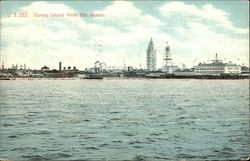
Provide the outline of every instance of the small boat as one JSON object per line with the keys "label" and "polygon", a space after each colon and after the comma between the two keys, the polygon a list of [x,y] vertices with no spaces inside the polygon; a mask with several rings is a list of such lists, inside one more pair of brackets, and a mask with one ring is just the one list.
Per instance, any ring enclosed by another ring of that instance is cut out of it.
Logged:
{"label": "small boat", "polygon": [[0,78],[0,80],[12,80],[9,78]]}
{"label": "small boat", "polygon": [[88,74],[84,76],[83,79],[103,79],[103,75],[101,74]]}

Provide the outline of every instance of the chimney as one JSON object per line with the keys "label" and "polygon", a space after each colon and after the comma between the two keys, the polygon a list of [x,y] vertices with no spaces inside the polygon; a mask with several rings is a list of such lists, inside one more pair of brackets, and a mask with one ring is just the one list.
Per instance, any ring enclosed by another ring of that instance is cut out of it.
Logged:
{"label": "chimney", "polygon": [[4,69],[4,61],[2,61],[2,69]]}
{"label": "chimney", "polygon": [[59,71],[61,71],[61,69],[62,65],[61,67],[62,63],[60,61],[59,63]]}

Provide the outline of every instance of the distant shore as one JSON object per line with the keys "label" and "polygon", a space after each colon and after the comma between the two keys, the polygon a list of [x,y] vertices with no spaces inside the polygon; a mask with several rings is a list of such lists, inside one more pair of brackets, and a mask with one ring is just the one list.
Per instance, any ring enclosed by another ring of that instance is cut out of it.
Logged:
{"label": "distant shore", "polygon": [[[105,80],[122,79],[207,79],[205,80],[213,79],[230,80],[245,79],[249,79],[250,77],[249,75],[245,75],[223,76],[204,75],[197,76],[180,76],[168,75],[166,76],[132,76],[114,77],[104,77]],[[62,77],[58,78],[54,77],[0,77],[0,80],[82,80],[85,78],[77,77]]]}

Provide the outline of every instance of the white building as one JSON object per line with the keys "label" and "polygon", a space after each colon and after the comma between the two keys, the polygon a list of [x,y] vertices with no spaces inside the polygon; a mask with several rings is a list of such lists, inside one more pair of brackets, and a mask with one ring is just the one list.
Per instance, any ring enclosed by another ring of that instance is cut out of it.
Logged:
{"label": "white building", "polygon": [[194,67],[195,74],[198,75],[215,75],[228,74],[232,74],[237,75],[241,73],[241,67],[240,65],[225,63],[222,62],[222,60],[219,60],[217,54],[217,52],[214,60],[212,60],[212,63],[201,63]]}
{"label": "white building", "polygon": [[227,64],[224,69],[225,70],[224,73],[229,74],[240,74],[241,72],[241,66],[240,65],[232,64]]}
{"label": "white building", "polygon": [[156,71],[156,48],[155,50],[154,45],[151,37],[148,47],[148,48],[146,52],[146,61],[147,69],[150,71]]}

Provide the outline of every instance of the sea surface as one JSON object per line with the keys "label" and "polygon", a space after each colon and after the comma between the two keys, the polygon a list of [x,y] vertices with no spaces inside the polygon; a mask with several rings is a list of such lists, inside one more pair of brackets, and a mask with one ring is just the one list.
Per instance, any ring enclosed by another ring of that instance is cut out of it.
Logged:
{"label": "sea surface", "polygon": [[188,79],[184,80],[166,79],[157,80],[137,79],[127,80],[13,80],[0,82],[0,158],[15,160],[123,160],[216,160],[243,159],[250,155],[249,143],[249,80],[196,80]]}

